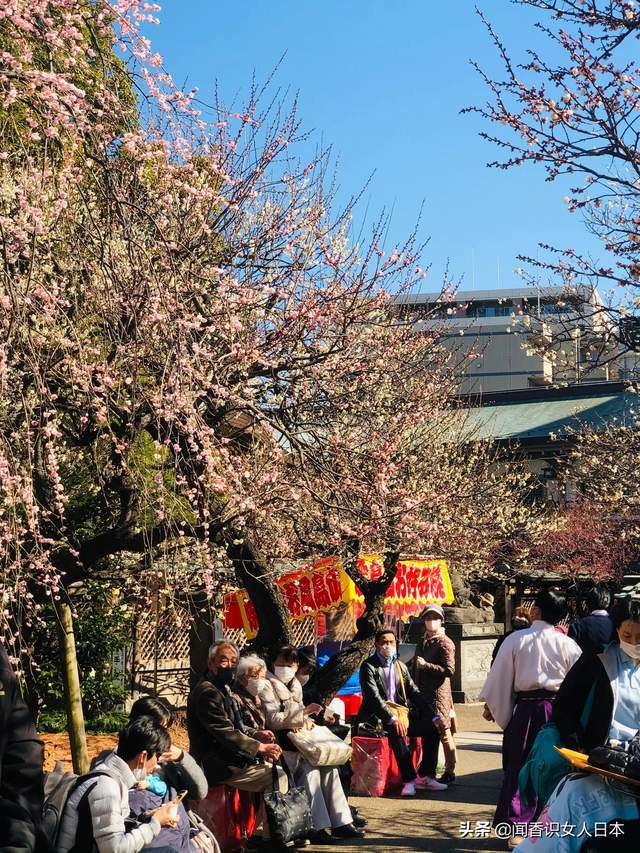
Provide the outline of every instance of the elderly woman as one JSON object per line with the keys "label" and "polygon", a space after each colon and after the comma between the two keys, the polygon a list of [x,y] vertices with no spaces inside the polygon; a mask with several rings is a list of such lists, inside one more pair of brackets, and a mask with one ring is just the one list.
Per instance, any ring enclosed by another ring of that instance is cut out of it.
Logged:
{"label": "elderly woman", "polygon": [[233,694],[237,701],[243,723],[248,729],[263,732],[265,742],[275,742],[275,735],[271,732],[266,730],[266,719],[260,694],[268,683],[266,662],[257,656],[251,655],[239,659],[236,671],[236,676],[232,689]]}
{"label": "elderly woman", "polygon": [[[631,740],[640,727],[640,600],[628,598],[617,603],[611,615],[618,636],[600,655],[584,654],[569,671],[558,694],[553,711],[553,719],[559,729],[563,743],[587,755],[594,747],[604,745],[611,741],[625,742]],[[634,821],[633,831],[637,831],[638,806],[637,797],[617,785],[613,786],[600,775],[568,775],[557,785],[538,822],[543,826],[542,837],[528,837],[517,846],[520,851],[564,853],[577,853],[587,838],[594,835],[595,824],[603,825],[612,820]],[[551,832],[552,826],[575,825],[575,833],[566,835]],[[629,840],[631,827],[624,837]]]}
{"label": "elderly woman", "polygon": [[314,832],[311,839],[315,844],[333,844],[336,838],[361,838],[365,833],[353,825],[351,812],[336,767],[312,767],[294,748],[287,736],[287,732],[304,727],[306,716],[320,712],[323,707],[314,703],[304,706],[300,681],[296,677],[299,664],[297,650],[291,646],[282,646],[277,650],[272,663],[272,671],[268,673],[268,682],[259,693],[268,728],[275,732],[278,740],[284,751],[285,759],[293,773],[296,783],[305,789],[310,800]]}
{"label": "elderly woman", "polygon": [[[410,715],[409,736],[421,737],[423,751],[415,787],[430,790],[444,790],[455,780],[456,750],[451,728],[453,705],[451,686],[451,679],[455,671],[455,647],[453,641],[446,636],[443,625],[445,612],[438,604],[432,604],[427,607],[422,617],[424,627],[422,640],[418,643],[415,656],[409,664],[409,669],[418,688],[423,696],[435,705],[438,714],[444,723],[440,730],[435,727],[431,719],[415,712]],[[435,779],[440,741],[442,742],[445,758],[445,772],[439,781]]]}

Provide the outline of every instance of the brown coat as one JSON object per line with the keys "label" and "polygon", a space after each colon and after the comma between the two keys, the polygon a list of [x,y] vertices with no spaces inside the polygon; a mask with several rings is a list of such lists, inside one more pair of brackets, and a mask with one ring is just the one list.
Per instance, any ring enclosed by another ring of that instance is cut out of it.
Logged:
{"label": "brown coat", "polygon": [[[453,705],[450,681],[455,672],[455,647],[453,641],[441,633],[431,638],[421,640],[416,647],[416,654],[409,664],[409,668],[420,691],[424,697],[435,702],[437,713],[449,727]],[[424,659],[425,664],[419,666],[418,661],[420,657]]]}

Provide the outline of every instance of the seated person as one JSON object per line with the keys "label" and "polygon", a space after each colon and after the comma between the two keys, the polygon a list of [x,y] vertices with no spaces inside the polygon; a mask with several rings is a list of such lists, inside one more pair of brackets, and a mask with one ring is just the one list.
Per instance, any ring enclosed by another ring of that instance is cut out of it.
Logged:
{"label": "seated person", "polygon": [[[201,800],[207,796],[208,784],[205,776],[201,768],[189,753],[172,744],[168,751],[159,757],[159,765],[154,772],[172,788],[178,791],[187,790],[186,800]],[[128,717],[133,720],[140,716],[149,716],[166,729],[170,729],[174,719],[171,711],[161,699],[149,696],[140,698],[133,703]]]}
{"label": "seated person", "polygon": [[[266,732],[244,725],[239,706],[230,689],[235,680],[238,651],[234,644],[222,640],[210,647],[207,673],[189,695],[187,707],[187,725],[192,755],[203,769],[209,785],[225,784],[243,790],[257,793],[273,789],[273,762],[281,758],[282,750]],[[263,805],[258,816],[258,828],[265,839],[269,836]],[[288,788],[286,773],[279,766],[276,770],[279,789],[284,793]]]}
{"label": "seated person", "polygon": [[124,822],[130,815],[128,791],[135,785],[138,776],[143,777],[153,773],[159,758],[171,746],[168,732],[148,717],[140,717],[126,726],[119,734],[118,747],[97,764],[93,772],[100,771],[103,775],[85,780],[70,794],[64,810],[56,849],[57,853],[66,853],[77,845],[78,850],[91,850],[94,842],[99,853],[136,853],[152,843],[160,834],[162,827],[173,825],[175,821],[174,808],[167,802],[147,815],[148,820],[127,830]]}
{"label": "seated person", "polygon": [[[640,727],[640,601],[628,598],[618,602],[611,613],[617,638],[601,655],[583,654],[567,674],[554,704],[553,719],[559,729],[563,744],[587,754],[594,748],[615,741],[623,743],[632,739]],[[604,824],[611,820],[638,821],[638,799],[630,793],[626,794],[623,787],[610,785],[599,775],[566,775],[554,790],[538,821],[543,824],[573,824],[593,835],[595,823]],[[573,836],[561,837],[553,835],[524,839],[517,848],[524,853],[555,851],[578,852],[588,835],[575,832]]]}
{"label": "seated person", "polygon": [[390,630],[379,630],[375,637],[375,652],[360,667],[360,681],[362,693],[362,703],[358,715],[358,723],[365,723],[374,727],[381,725],[386,733],[400,770],[403,782],[401,796],[416,796],[415,783],[416,773],[406,741],[407,727],[403,721],[397,718],[387,706],[387,701],[406,706],[409,701],[418,712],[431,720],[440,731],[444,731],[444,725],[436,711],[434,703],[422,696],[410,675],[405,664],[397,659],[395,633]]}
{"label": "seated person", "polygon": [[289,731],[302,728],[308,715],[320,712],[323,707],[317,704],[304,705],[301,685],[296,676],[298,668],[298,656],[295,647],[284,645],[276,652],[268,678],[268,685],[259,693],[267,725],[275,733],[285,752],[285,758],[294,775],[297,784],[305,788],[310,801],[314,833],[311,837],[313,843],[330,844],[334,838],[361,838],[365,833],[353,825],[352,814],[342,787],[337,768],[328,766],[312,767],[297,751],[286,735]]}
{"label": "seated person", "polygon": [[260,731],[265,742],[275,743],[275,737],[274,733],[266,729],[266,720],[260,694],[268,683],[266,662],[257,656],[251,655],[240,658],[236,672],[236,678],[232,688],[233,695],[237,699],[242,720],[247,729]]}
{"label": "seated person", "polygon": [[[147,781],[140,782],[128,793],[132,811],[137,815],[150,811],[175,798],[180,791],[187,790],[185,800],[201,800],[207,796],[208,784],[202,770],[191,756],[172,743],[166,752],[161,755],[153,774]],[[167,845],[179,851],[183,850],[202,849],[196,845],[206,844],[208,839],[211,843],[202,850],[217,849],[217,842],[200,817],[182,802],[178,808],[178,826],[164,828],[149,850]],[[167,730],[173,724],[173,716],[167,705],[159,698],[149,696],[140,698],[133,703],[129,716],[130,722],[145,715]],[[109,751],[105,750],[92,761],[92,769],[106,757]],[[189,838],[194,838],[195,847],[189,845]]]}

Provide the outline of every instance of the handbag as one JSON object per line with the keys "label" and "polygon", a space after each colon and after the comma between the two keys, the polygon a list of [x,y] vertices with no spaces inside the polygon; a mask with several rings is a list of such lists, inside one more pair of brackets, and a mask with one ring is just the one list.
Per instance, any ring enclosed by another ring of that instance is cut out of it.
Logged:
{"label": "handbag", "polygon": [[266,814],[272,841],[282,845],[287,845],[295,839],[304,838],[310,835],[313,830],[313,826],[309,801],[306,793],[303,788],[293,786],[293,778],[286,762],[281,758],[281,764],[289,781],[289,790],[283,794],[278,788],[277,767],[273,765],[273,792],[264,792],[263,796]]}
{"label": "handbag", "polygon": [[402,670],[398,662],[396,662],[396,670],[401,691],[404,700],[404,704],[388,701],[385,702],[388,712],[396,718],[398,722],[402,724],[407,728],[409,724],[409,710]]}
{"label": "handbag", "polygon": [[347,763],[351,759],[352,748],[325,726],[318,726],[311,721],[307,720],[304,728],[289,732],[288,736],[291,743],[306,761],[313,767],[328,766],[336,767]]}

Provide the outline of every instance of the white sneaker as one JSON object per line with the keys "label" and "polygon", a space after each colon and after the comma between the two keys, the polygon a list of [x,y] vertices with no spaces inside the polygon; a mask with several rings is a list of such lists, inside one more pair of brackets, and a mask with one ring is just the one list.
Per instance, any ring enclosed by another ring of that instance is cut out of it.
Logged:
{"label": "white sneaker", "polygon": [[415,783],[415,788],[437,791],[445,790],[449,787],[445,784],[439,782],[434,778],[426,776],[422,777],[418,776]]}
{"label": "white sneaker", "polygon": [[403,785],[401,792],[401,797],[411,797],[416,795],[416,787],[414,782],[408,782]]}

